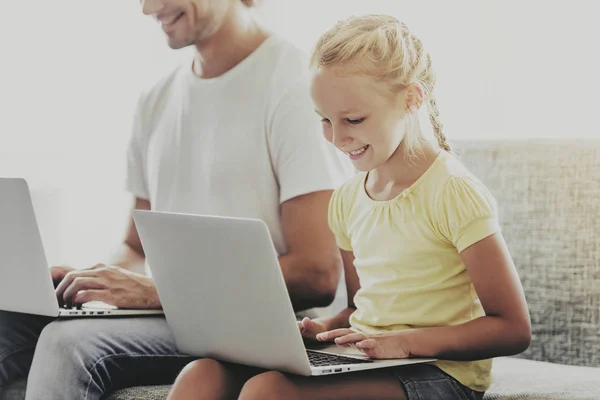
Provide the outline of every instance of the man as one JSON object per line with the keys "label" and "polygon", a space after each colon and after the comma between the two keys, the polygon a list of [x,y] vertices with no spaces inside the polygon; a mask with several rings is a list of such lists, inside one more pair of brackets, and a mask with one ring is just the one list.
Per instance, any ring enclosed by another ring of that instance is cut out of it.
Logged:
{"label": "man", "polygon": [[[307,61],[297,49],[264,29],[254,18],[253,0],[146,0],[142,2],[143,13],[154,16],[160,22],[172,49],[195,45],[195,59],[172,72],[141,97],[137,108],[128,155],[127,189],[136,197],[134,208],[261,218],[267,223],[280,256],[280,263],[294,307],[299,311],[328,305],[332,302],[340,276],[341,262],[336,245],[327,225],[327,208],[331,191],[352,173],[321,137],[308,94]],[[55,321],[45,318],[0,312],[0,387],[28,374],[27,400],[98,399],[104,394],[125,386],[171,383],[190,358],[178,354],[164,318],[145,318]],[[160,308],[160,301],[151,277],[144,275],[144,253],[134,224],[131,220],[120,255],[110,264],[76,271],[68,267],[53,267],[52,273],[59,299],[70,305],[97,300],[128,308]]]}

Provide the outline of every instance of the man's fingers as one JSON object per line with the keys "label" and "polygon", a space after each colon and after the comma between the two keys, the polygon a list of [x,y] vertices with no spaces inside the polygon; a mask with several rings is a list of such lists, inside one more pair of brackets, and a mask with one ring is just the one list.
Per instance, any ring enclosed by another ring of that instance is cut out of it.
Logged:
{"label": "man's fingers", "polygon": [[111,296],[109,290],[90,289],[88,290],[84,290],[77,293],[73,299],[73,302],[78,305],[80,305],[92,301],[100,301],[111,305]]}
{"label": "man's fingers", "polygon": [[69,275],[73,273],[68,273],[57,286],[55,292],[57,297],[62,304],[63,294],[64,292],[70,285],[75,276],[71,275]]}
{"label": "man's fingers", "polygon": [[62,301],[65,290],[69,287],[76,278],[82,277],[95,277],[99,275],[97,270],[81,270],[76,271],[72,271],[65,275],[65,276],[56,289],[56,297]]}
{"label": "man's fingers", "polygon": [[65,276],[65,275],[70,272],[74,269],[67,266],[55,266],[50,268],[50,272],[52,280],[53,280],[54,286],[56,288],[60,282]]}
{"label": "man's fingers", "polygon": [[70,272],[63,267],[53,267],[50,269],[50,273],[51,275],[53,280],[59,280],[63,278],[63,277],[67,274],[65,273]]}
{"label": "man's fingers", "polygon": [[62,298],[65,302],[69,302],[80,290],[95,289],[106,289],[107,285],[103,281],[101,278],[93,277],[76,277],[72,282],[65,290],[62,296]]}

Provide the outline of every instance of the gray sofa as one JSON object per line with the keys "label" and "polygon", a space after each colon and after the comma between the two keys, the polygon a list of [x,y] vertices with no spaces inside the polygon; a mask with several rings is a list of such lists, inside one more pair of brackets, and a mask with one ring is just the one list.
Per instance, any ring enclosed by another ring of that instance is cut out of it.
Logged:
{"label": "gray sofa", "polygon": [[[459,157],[486,183],[498,201],[503,231],[520,274],[530,309],[533,327],[533,340],[529,350],[517,357],[495,359],[493,370],[494,384],[484,398],[489,400],[544,399],[600,400],[600,141],[590,140],[542,140],[534,141],[457,143]],[[109,396],[109,400],[148,399],[165,399],[168,390],[167,386],[122,389]],[[7,389],[2,400],[23,399],[23,382],[18,382]]]}

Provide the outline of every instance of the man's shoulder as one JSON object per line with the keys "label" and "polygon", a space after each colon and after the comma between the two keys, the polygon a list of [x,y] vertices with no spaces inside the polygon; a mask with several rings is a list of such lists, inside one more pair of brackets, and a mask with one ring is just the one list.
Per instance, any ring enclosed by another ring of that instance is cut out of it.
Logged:
{"label": "man's shoulder", "polygon": [[273,43],[273,50],[277,57],[277,62],[275,65],[276,69],[284,67],[287,68],[296,68],[299,70],[308,70],[308,65],[309,59],[307,54],[291,42],[284,38],[274,34],[269,38]]}
{"label": "man's shoulder", "polygon": [[272,42],[271,51],[264,60],[269,65],[268,72],[269,81],[273,89],[281,93],[300,87],[308,87],[309,69],[307,54],[287,40],[278,36],[272,36],[269,40]]}
{"label": "man's shoulder", "polygon": [[173,90],[175,90],[183,75],[184,69],[189,63],[184,64],[180,64],[170,70],[165,74],[143,86],[140,95],[139,104],[143,111],[151,112],[154,110],[167,99],[172,95]]}

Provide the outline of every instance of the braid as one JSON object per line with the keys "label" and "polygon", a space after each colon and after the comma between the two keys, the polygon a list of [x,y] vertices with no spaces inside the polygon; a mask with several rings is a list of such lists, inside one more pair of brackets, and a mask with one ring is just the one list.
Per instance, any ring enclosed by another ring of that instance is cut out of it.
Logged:
{"label": "braid", "polygon": [[451,146],[449,144],[446,136],[443,131],[443,126],[439,118],[439,110],[437,106],[435,97],[432,90],[428,95],[429,109],[429,116],[431,124],[432,124],[434,133],[438,142],[439,147],[444,150],[450,153],[452,152]]}
{"label": "braid", "polygon": [[435,74],[432,67],[431,57],[428,53],[426,56],[424,68],[421,72],[419,79],[423,87],[428,102],[429,118],[432,125],[433,131],[439,146],[441,149],[451,153],[452,150],[443,131],[443,125],[440,120],[440,114],[434,93],[434,88],[436,80]]}
{"label": "braid", "polygon": [[404,33],[405,47],[411,50],[412,56],[408,58],[408,68],[405,68],[410,80],[415,80],[421,83],[425,96],[428,101],[429,117],[437,141],[440,148],[450,153],[452,152],[451,148],[443,131],[443,126],[439,117],[439,111],[434,94],[434,89],[436,78],[432,66],[431,56],[426,52],[420,39],[410,33],[403,23],[402,27],[407,30]]}

